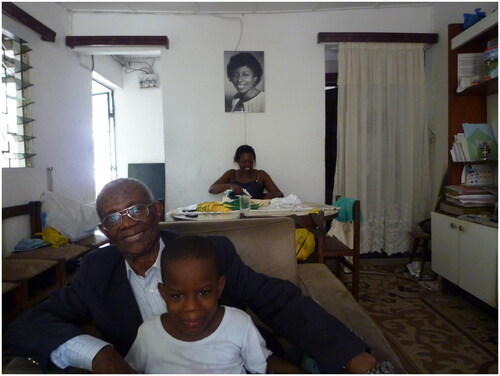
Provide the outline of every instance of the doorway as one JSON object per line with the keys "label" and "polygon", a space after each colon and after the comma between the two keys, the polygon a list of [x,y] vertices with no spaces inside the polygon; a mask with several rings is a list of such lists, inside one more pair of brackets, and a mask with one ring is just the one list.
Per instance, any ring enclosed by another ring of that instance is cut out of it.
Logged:
{"label": "doorway", "polygon": [[115,126],[114,97],[113,90],[93,79],[92,84],[93,129],[94,155],[94,171],[96,195],[100,192],[104,185],[117,177],[116,149]]}
{"label": "doorway", "polygon": [[331,204],[335,201],[333,198],[333,191],[336,165],[337,145],[337,102],[338,98],[337,81],[337,74],[326,74],[325,83],[325,204]]}

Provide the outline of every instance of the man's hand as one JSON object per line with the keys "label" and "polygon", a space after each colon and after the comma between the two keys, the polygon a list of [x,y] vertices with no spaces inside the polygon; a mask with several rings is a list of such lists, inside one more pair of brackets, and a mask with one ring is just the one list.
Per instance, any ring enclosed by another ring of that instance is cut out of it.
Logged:
{"label": "man's hand", "polygon": [[371,369],[377,365],[377,360],[370,354],[365,352],[359,354],[346,363],[346,368],[350,373],[359,374],[363,373]]}
{"label": "man's hand", "polygon": [[99,374],[127,374],[136,373],[134,369],[129,366],[125,361],[123,357],[111,346],[105,346],[97,353],[92,362],[92,372]]}

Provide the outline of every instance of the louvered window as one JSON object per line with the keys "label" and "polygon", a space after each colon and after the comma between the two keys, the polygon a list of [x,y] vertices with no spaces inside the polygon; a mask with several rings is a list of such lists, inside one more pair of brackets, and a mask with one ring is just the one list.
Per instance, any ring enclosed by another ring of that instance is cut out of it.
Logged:
{"label": "louvered window", "polygon": [[30,95],[31,85],[29,75],[31,67],[29,63],[29,54],[31,50],[27,42],[3,30],[2,39],[2,89],[1,102],[2,122],[1,126],[2,168],[27,167],[33,167],[35,155],[33,149],[34,144],[33,125],[34,119],[31,118],[31,109],[33,102]]}

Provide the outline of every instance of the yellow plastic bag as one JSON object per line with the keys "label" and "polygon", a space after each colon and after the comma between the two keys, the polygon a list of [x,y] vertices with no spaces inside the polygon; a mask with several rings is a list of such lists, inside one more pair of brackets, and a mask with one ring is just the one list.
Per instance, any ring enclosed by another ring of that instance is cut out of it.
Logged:
{"label": "yellow plastic bag", "polygon": [[59,231],[52,227],[47,227],[41,232],[33,234],[36,235],[41,235],[43,240],[51,245],[52,248],[58,248],[63,245],[68,244],[69,240],[69,238],[61,234]]}
{"label": "yellow plastic bag", "polygon": [[315,239],[314,234],[305,228],[299,228],[295,230],[295,241],[296,255],[297,259],[302,261],[307,260],[308,257],[314,252],[315,248]]}

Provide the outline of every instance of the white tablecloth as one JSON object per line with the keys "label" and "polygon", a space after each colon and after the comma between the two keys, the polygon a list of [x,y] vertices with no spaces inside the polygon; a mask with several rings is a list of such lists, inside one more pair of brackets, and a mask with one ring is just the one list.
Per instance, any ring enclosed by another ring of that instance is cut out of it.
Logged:
{"label": "white tablecloth", "polygon": [[[303,203],[300,207],[285,209],[272,209],[267,206],[263,206],[256,210],[251,210],[249,217],[275,216],[306,215],[312,210],[316,208],[323,211],[326,217],[338,213],[339,208],[330,205],[311,203]],[[187,211],[197,207],[195,205],[188,206],[175,209],[167,213],[167,216],[175,220],[226,220],[236,219],[240,218],[239,210],[228,212],[230,213],[214,212]]]}

